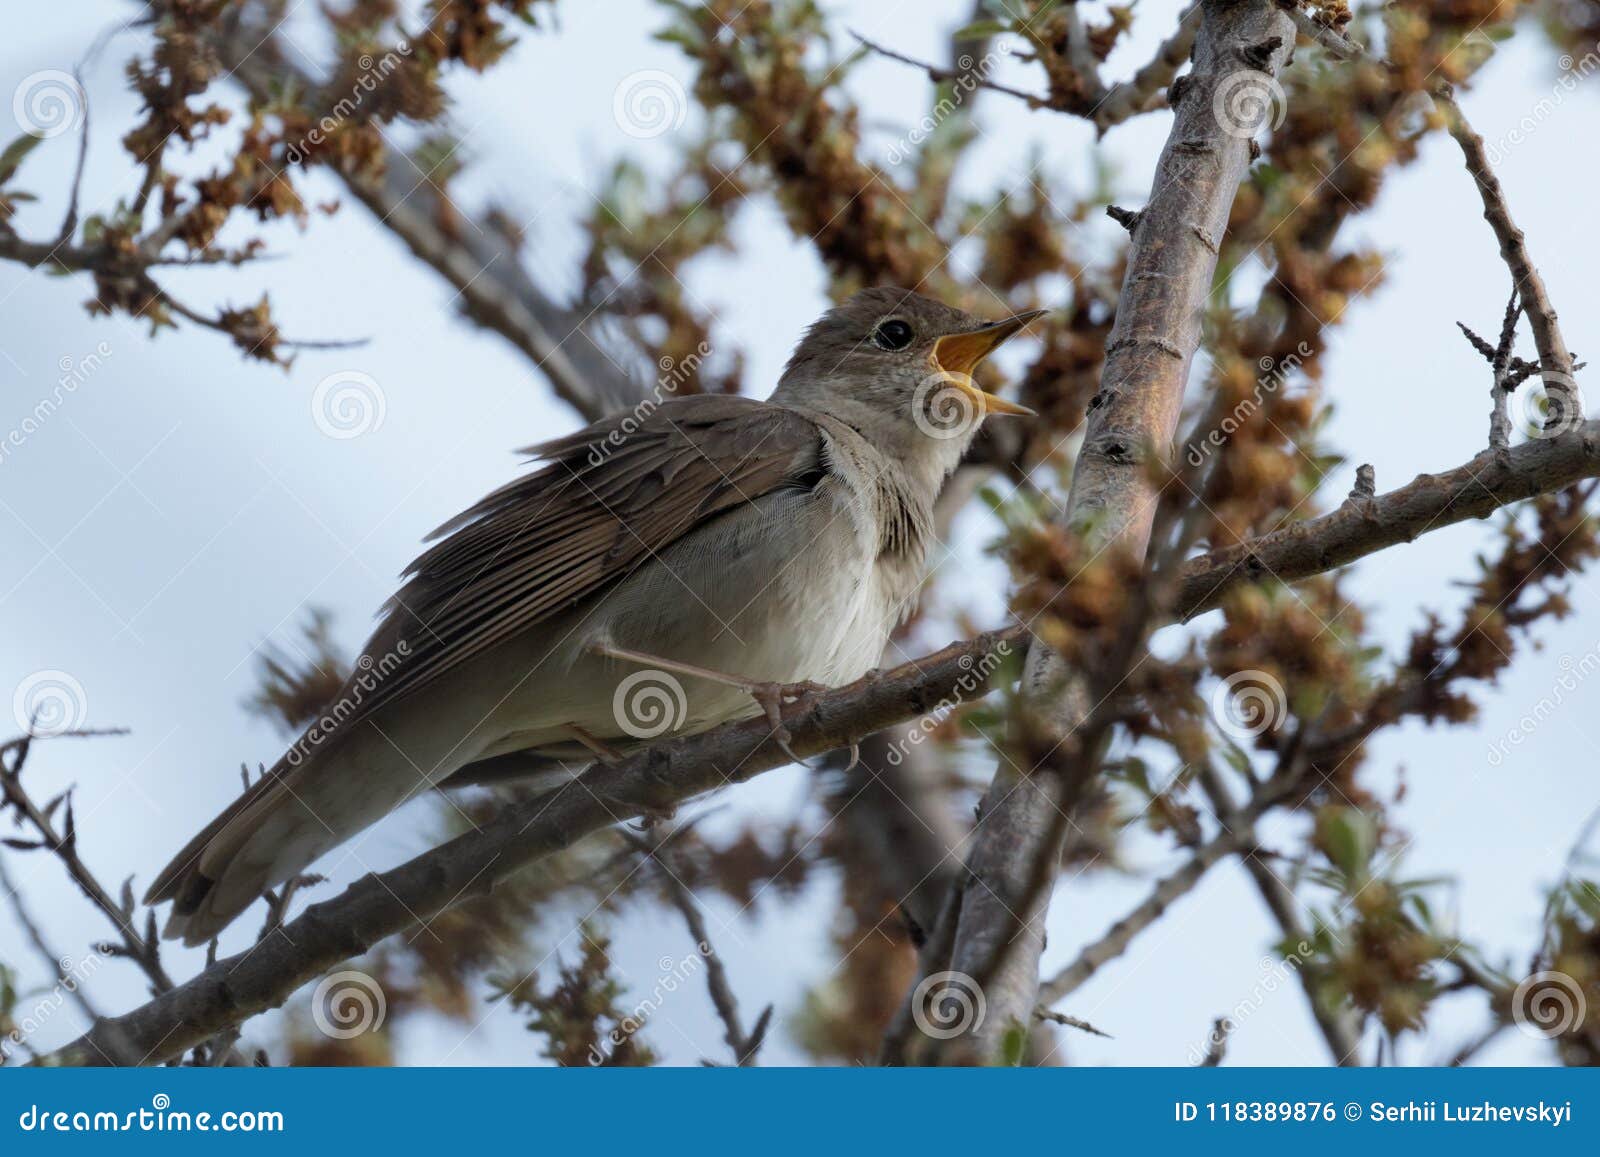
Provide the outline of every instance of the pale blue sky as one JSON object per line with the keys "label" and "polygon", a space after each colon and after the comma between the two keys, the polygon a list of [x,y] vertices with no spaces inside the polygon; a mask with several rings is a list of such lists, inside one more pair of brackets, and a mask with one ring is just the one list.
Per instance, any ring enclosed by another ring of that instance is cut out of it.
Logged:
{"label": "pale blue sky", "polygon": [[[258,647],[289,636],[309,603],[332,607],[343,642],[355,646],[423,534],[517,470],[512,450],[576,424],[523,359],[455,315],[453,292],[354,206],[301,232],[273,230],[274,264],[170,279],[190,304],[246,303],[270,288],[285,332],[300,337],[369,337],[361,350],[302,353],[290,372],[242,362],[220,337],[190,329],[150,342],[142,326],[84,315],[85,284],[0,265],[0,429],[14,426],[53,388],[63,358],[76,363],[105,342],[101,366],[42,428],[0,462],[1,693],[41,670],[65,670],[84,687],[88,726],[128,725],[128,738],[39,745],[29,771],[41,796],[75,781],[84,853],[108,881],[149,876],[179,842],[237,792],[237,765],[275,757],[280,740],[241,709]],[[1324,379],[1338,410],[1329,435],[1353,460],[1324,483],[1329,503],[1348,491],[1355,462],[1373,462],[1380,490],[1471,457],[1486,436],[1485,368],[1453,329],[1457,318],[1493,327],[1508,281],[1452,143],[1435,136],[1355,230],[1391,255],[1387,284],[1342,327]],[[1389,785],[1403,766],[1409,792],[1394,814],[1418,839],[1405,865],[1412,875],[1455,874],[1460,927],[1502,953],[1526,953],[1538,927],[1539,897],[1600,794],[1593,783],[1600,691],[1586,687],[1497,768],[1487,752],[1556,682],[1561,660],[1600,648],[1600,589],[1592,576],[1574,586],[1574,614],[1489,693],[1475,727],[1387,732],[1372,748],[1372,782]],[[637,141],[613,121],[613,95],[623,76],[647,68],[690,79],[676,51],[649,38],[662,17],[649,3],[562,4],[560,36],[531,35],[488,77],[457,78],[453,119],[470,160],[461,199],[491,193],[527,220],[531,266],[554,285],[567,285],[581,244],[573,225],[600,173],[619,154],[660,166],[673,138]],[[1115,1038],[1071,1038],[1070,1055],[1082,1064],[1181,1063],[1215,1018],[1250,996],[1275,933],[1242,869],[1226,864],[1065,1007]],[[1579,352],[1600,308],[1600,236],[1574,224],[1592,215],[1582,142],[1593,139],[1597,99],[1591,88],[1565,100],[1501,161],[1499,172]],[[747,354],[747,389],[765,395],[799,330],[825,306],[816,260],[759,201],[740,217],[741,253],[699,263],[690,286]],[[799,904],[760,907],[753,919],[712,898],[712,932],[747,1005],[776,1000],[781,1017],[830,965],[827,883]],[[1489,528],[1467,523],[1361,564],[1351,582],[1388,644],[1397,646],[1429,607],[1452,611]],[[1026,181],[1038,156],[1055,188],[1087,186],[1089,133],[1074,121],[986,97],[967,178],[975,188]],[[98,32],[118,29],[133,7],[114,0],[42,8],[0,48],[0,97],[38,69],[71,68]],[[129,161],[116,142],[136,113],[120,68],[141,37],[123,31],[85,67],[95,127],[85,200],[97,206],[130,189]],[[1485,137],[1498,141],[1555,87],[1554,54],[1527,33],[1499,52],[1464,105]],[[1297,991],[1281,985],[1233,1036],[1232,1063],[1321,1064],[1326,1056]],[[495,1011],[469,1033],[452,1021],[420,1025],[402,1041],[407,1060],[517,1064],[536,1052],[514,1016]],[[834,4],[836,24],[931,59],[967,0]],[[1146,880],[1099,875],[1063,888],[1052,911],[1048,966],[1063,962],[1145,892]],[[49,858],[0,853],[62,952],[75,956],[105,931]],[[928,88],[902,66],[873,61],[852,77],[881,150],[923,115]],[[356,439],[327,438],[312,417],[316,384],[341,370],[370,375],[384,393],[383,424]],[[650,1041],[675,1064],[721,1052],[721,1030],[700,987],[691,985],[651,1019]],[[663,915],[619,928],[619,965],[640,996],[690,944],[679,922]],[[331,860],[336,881],[395,864],[424,846],[415,816],[401,815]],[[45,199],[18,220],[34,236],[54,228],[73,157],[67,136],[30,157],[23,184]],[[1112,132],[1124,203],[1139,204],[1169,118],[1163,112]],[[790,806],[805,793],[800,773],[789,769],[724,796],[728,817]],[[1175,0],[1141,4],[1137,40],[1111,63],[1124,74],[1167,28]],[[98,973],[93,995],[108,1010],[133,1005],[144,989],[133,968],[117,964]],[[1479,1025],[1475,1011],[1444,1011],[1425,1057],[1439,1057]],[[973,576],[993,575],[977,555],[991,528],[979,514],[964,521],[957,563]],[[1545,1059],[1540,1043],[1509,1033],[1484,1059],[1514,1064]],[[9,910],[0,910],[3,957],[35,969]],[[1177,862],[1152,841],[1133,841],[1133,866],[1155,872]],[[313,20],[300,15],[286,29],[313,59],[321,56]],[[774,1063],[802,1057],[779,1027],[766,1054]],[[35,1042],[45,1048],[76,1031],[63,1014]],[[201,955],[168,949],[169,969],[186,977]],[[999,615],[999,594],[973,596],[979,617]],[[999,79],[1032,86],[1038,79],[1009,64]],[[224,946],[254,933],[248,918]]]}

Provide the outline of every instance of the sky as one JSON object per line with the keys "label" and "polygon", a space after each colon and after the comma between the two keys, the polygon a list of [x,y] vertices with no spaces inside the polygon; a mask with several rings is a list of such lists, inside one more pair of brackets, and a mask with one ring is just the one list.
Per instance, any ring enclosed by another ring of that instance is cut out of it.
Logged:
{"label": "sky", "polygon": [[[148,879],[179,843],[237,794],[239,764],[275,759],[282,740],[243,708],[262,646],[290,643],[311,605],[332,609],[341,643],[353,651],[425,533],[518,471],[513,450],[578,425],[522,356],[459,317],[455,293],[353,204],[332,219],[270,233],[274,261],[240,270],[187,272],[169,283],[189,304],[248,303],[270,289],[283,331],[305,339],[366,339],[358,349],[302,351],[289,371],[242,361],[222,337],[190,328],[151,338],[145,325],[85,315],[86,283],[0,265],[0,429],[18,427],[68,368],[81,378],[55,413],[0,460],[0,701],[65,686],[83,727],[128,727],[127,737],[41,743],[29,762],[30,785],[41,799],[75,783],[81,846],[104,880]],[[1374,786],[1408,788],[1393,815],[1413,837],[1404,874],[1454,877],[1450,917],[1500,959],[1524,958],[1536,936],[1541,899],[1600,794],[1594,779],[1600,689],[1582,685],[1503,760],[1492,750],[1583,656],[1600,653],[1600,579],[1573,585],[1574,612],[1481,698],[1477,723],[1445,731],[1403,726],[1376,740],[1368,763]],[[1457,318],[1492,330],[1504,305],[1506,275],[1455,146],[1437,133],[1351,232],[1388,254],[1387,282],[1340,329],[1323,378],[1335,412],[1327,437],[1351,458],[1322,483],[1329,504],[1349,491],[1357,463],[1372,463],[1380,491],[1469,459],[1484,444],[1488,410],[1486,369],[1454,329]],[[651,38],[663,15],[644,1],[560,5],[560,35],[531,34],[487,77],[455,77],[451,118],[469,162],[457,196],[469,206],[490,195],[525,220],[530,268],[554,288],[570,287],[582,242],[574,226],[613,159],[625,155],[658,172],[671,156],[672,132],[641,140],[613,115],[620,87],[642,70],[691,79],[674,49]],[[1217,1015],[1236,1012],[1229,1063],[1303,1065],[1327,1060],[1301,996],[1270,957],[1276,932],[1242,868],[1227,863],[1062,1007],[1113,1035],[1067,1039],[1063,1056],[1081,1064],[1184,1064]],[[1578,351],[1600,307],[1600,233],[1587,227],[1597,92],[1559,88],[1556,55],[1527,30],[1499,50],[1463,106],[1486,140],[1499,144],[1498,173]],[[689,287],[747,354],[747,391],[764,396],[802,328],[826,307],[824,271],[767,204],[755,202],[739,217],[739,252],[698,262]],[[130,162],[116,141],[137,113],[120,71],[142,38],[120,0],[42,7],[0,47],[0,98],[40,70],[81,67],[93,120],[84,202],[99,206],[131,191]],[[704,901],[716,944],[747,1004],[775,1000],[780,1023],[764,1055],[770,1064],[804,1060],[781,1021],[834,962],[828,939],[832,880],[795,903],[738,910],[716,897]],[[1490,526],[1468,522],[1358,564],[1349,585],[1393,653],[1429,608],[1454,609]],[[1041,180],[1064,192],[1089,187],[1088,131],[1072,120],[986,96],[966,176],[974,190]],[[1097,936],[1178,861],[1153,841],[1134,839],[1127,872],[1065,881],[1051,910],[1047,973]],[[495,1008],[476,1022],[410,1022],[399,1044],[403,1061],[454,1064],[531,1064],[537,1047],[511,1012]],[[0,853],[6,871],[62,955],[78,960],[106,929],[48,856]],[[968,3],[829,3],[835,25],[932,60]],[[885,152],[926,110],[928,86],[901,65],[872,60],[851,75],[875,148]],[[722,1030],[701,987],[688,985],[651,1016],[647,1037],[669,1064],[720,1053]],[[676,916],[632,913],[617,933],[617,964],[637,996],[692,947]],[[436,834],[426,816],[403,812],[328,859],[335,886],[410,858]],[[58,222],[74,159],[70,133],[33,152],[22,183],[42,198],[17,221],[25,235],[46,234]],[[1106,140],[1122,204],[1139,204],[1170,116],[1159,112],[1115,130]],[[792,809],[805,795],[804,772],[788,768],[726,794],[719,822]],[[996,592],[966,604],[981,620],[1000,621],[1002,578],[980,552],[993,528],[976,512],[961,522],[952,563]],[[1171,26],[1174,0],[1150,0],[1107,71],[1125,76]],[[1401,1053],[1410,1062],[1439,1058],[1479,1029],[1481,1003],[1441,1009],[1428,1042]],[[107,1010],[131,1008],[144,994],[136,970],[116,962],[96,971],[91,994]],[[326,382],[357,384],[370,402],[357,437],[329,426]],[[35,985],[47,982],[9,906],[0,905],[0,954]],[[1481,1056],[1486,1063],[1548,1063],[1549,1046],[1512,1031]],[[308,2],[282,30],[312,66],[328,59]],[[63,1010],[32,1041],[47,1049],[83,1027]],[[553,917],[540,948],[575,955],[571,924]],[[167,948],[168,969],[184,977],[201,967],[201,953]],[[996,79],[1027,87],[1038,78],[1007,62]],[[247,917],[223,943],[242,948],[256,921]]]}

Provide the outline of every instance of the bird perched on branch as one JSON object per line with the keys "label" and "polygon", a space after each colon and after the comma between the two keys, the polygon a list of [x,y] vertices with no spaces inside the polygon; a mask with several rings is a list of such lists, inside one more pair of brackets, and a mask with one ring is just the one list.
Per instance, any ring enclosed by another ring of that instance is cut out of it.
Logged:
{"label": "bird perched on branch", "polygon": [[871,668],[920,589],[937,493],[987,415],[1032,413],[978,388],[970,374],[984,358],[1038,315],[1030,312],[991,323],[908,291],[880,288],[859,292],[808,329],[768,402],[729,396],[691,396],[646,404],[529,451],[547,465],[497,490],[434,533],[438,541],[413,564],[340,693],[272,769],[185,846],[152,884],[147,903],[173,902],[165,934],[193,945],[210,940],[256,898],[418,793],[442,785],[479,783],[604,760],[657,738],[692,733],[763,710],[779,729],[783,702],[810,689],[853,681]]}

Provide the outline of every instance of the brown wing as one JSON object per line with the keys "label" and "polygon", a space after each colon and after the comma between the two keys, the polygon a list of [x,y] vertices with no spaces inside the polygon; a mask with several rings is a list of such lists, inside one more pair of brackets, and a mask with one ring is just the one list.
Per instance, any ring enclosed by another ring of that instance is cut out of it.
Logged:
{"label": "brown wing", "polygon": [[550,464],[499,489],[428,537],[441,540],[407,568],[407,582],[384,608],[385,617],[364,652],[372,671],[406,644],[403,660],[360,699],[354,720],[421,687],[473,656],[600,592],[695,526],[785,485],[814,485],[823,469],[822,439],[815,423],[785,408],[732,396],[697,396],[668,401],[641,418],[631,413],[605,419],[577,433],[524,451]]}

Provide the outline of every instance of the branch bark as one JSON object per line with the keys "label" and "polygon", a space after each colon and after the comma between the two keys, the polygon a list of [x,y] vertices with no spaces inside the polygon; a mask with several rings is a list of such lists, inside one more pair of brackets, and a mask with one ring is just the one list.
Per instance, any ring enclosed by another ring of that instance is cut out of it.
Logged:
{"label": "branch bark", "polygon": [[[1271,107],[1272,79],[1294,45],[1294,23],[1270,0],[1205,0],[1193,69],[1183,85],[1172,130],[1156,169],[1151,195],[1132,237],[1125,276],[1098,395],[1091,402],[1085,438],[1075,469],[1065,522],[1097,548],[1145,556],[1158,497],[1145,464],[1151,455],[1167,456],[1175,433],[1192,358],[1200,343],[1202,318],[1231,204],[1251,160],[1251,139]],[[1057,817],[1070,812],[1088,776],[1074,773],[1074,783],[1051,782],[1058,777],[1017,772],[1004,757],[981,807],[979,827],[967,868],[981,886],[965,888],[952,962],[953,971],[982,977],[988,1015],[972,1023],[951,1052],[953,1058],[987,1064],[1001,1057],[1009,1034],[1028,1029],[1038,997],[1045,914],[1066,827]],[[1022,674],[1024,702],[1046,733],[1069,745],[1092,711],[1092,692],[1086,676],[1066,670],[1057,656],[1035,643]],[[1092,751],[1072,762],[1093,764]],[[1240,102],[1241,89],[1259,98]]]}

